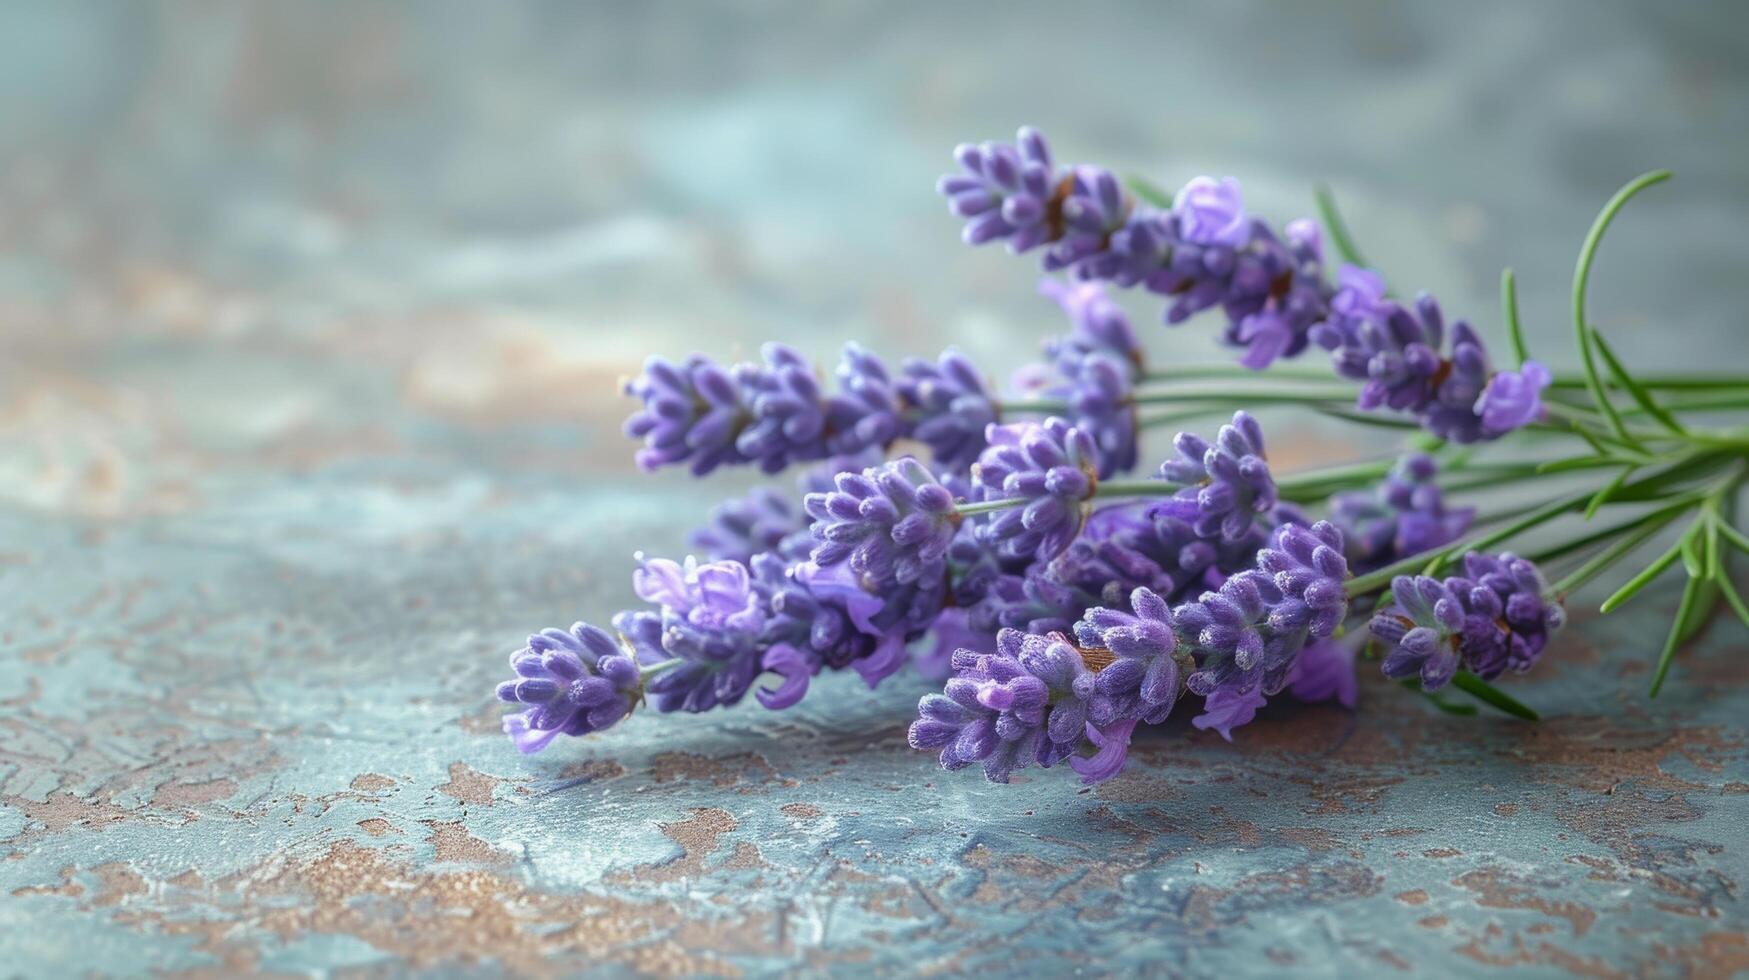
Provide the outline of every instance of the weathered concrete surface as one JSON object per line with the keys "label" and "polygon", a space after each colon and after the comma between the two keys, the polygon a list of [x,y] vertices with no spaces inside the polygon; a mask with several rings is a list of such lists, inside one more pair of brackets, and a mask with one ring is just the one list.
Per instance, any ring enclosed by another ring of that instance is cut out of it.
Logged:
{"label": "weathered concrete surface", "polygon": [[[1607,623],[1584,618],[1518,694],[1548,715],[1541,725],[1448,718],[1369,678],[1361,710],[1275,708],[1231,744],[1177,725],[1146,737],[1124,777],[1089,793],[1051,772],[1003,788],[939,771],[901,739],[921,682],[901,676],[871,695],[853,677],[830,678],[797,710],[651,718],[523,760],[499,736],[487,694],[521,633],[619,608],[632,549],[673,552],[715,490],[630,474],[612,384],[649,349],[730,354],[775,335],[823,355],[853,335],[896,355],[956,341],[1002,372],[1053,322],[1019,263],[959,248],[928,187],[951,142],[1038,121],[1067,149],[1178,179],[1200,168],[1239,172],[1267,210],[1289,213],[1314,177],[1336,179],[1373,251],[1489,325],[1497,266],[1519,265],[1536,344],[1559,349],[1562,281],[1591,209],[1622,177],[1658,164],[1683,178],[1621,223],[1595,301],[1625,349],[1668,365],[1709,344],[1740,358],[1749,280],[1737,275],[1749,206],[1741,23],[1728,9],[1356,7],[1314,16],[1272,7],[1154,19],[1143,9],[1077,17],[1075,34],[1054,7],[893,17],[872,5],[840,4],[815,19],[657,7],[635,13],[517,9],[487,22],[373,5],[326,24],[287,8],[51,6],[0,16],[0,974],[487,973],[1065,972],[1212,975],[1462,973],[1719,976],[1749,969],[1742,888],[1749,879],[1749,646],[1736,623],[1715,623],[1655,703],[1640,694],[1673,595],[1658,592]],[[1286,466],[1317,463],[1343,434],[1268,417]],[[1155,336],[1161,352],[1207,352],[1206,330]]]}

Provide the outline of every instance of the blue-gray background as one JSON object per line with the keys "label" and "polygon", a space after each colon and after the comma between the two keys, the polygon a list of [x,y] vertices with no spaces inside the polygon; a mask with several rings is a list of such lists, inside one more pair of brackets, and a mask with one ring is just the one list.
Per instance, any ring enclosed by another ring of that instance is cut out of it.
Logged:
{"label": "blue-gray background", "polygon": [[[828,362],[847,338],[896,357],[959,344],[1000,379],[1058,322],[1028,262],[962,246],[931,185],[956,144],[1039,125],[1066,159],[1100,162],[1171,187],[1198,173],[1239,175],[1255,210],[1283,220],[1308,212],[1314,182],[1334,184],[1363,247],[1402,290],[1427,288],[1498,340],[1498,269],[1516,266],[1535,353],[1565,365],[1573,253],[1597,206],[1626,178],[1658,166],[1678,173],[1620,219],[1593,282],[1595,318],[1637,365],[1735,367],[1743,361],[1749,178],[1749,15],[1741,4],[881,4],[9,4],[0,10],[0,844],[0,972],[340,968],[687,970],[1013,966],[990,943],[1025,936],[1039,970],[1482,969],[1717,972],[1744,967],[1742,636],[1721,628],[1654,711],[1636,693],[1670,595],[1605,631],[1582,627],[1530,692],[1554,718],[1532,732],[1501,722],[1463,727],[1373,685],[1358,717],[1320,708],[1267,716],[1234,748],[1185,731],[1140,749],[1136,771],[1090,798],[1054,774],[1002,791],[940,775],[896,740],[917,684],[900,680],[873,697],[839,677],[782,721],[750,708],[718,718],[650,720],[531,763],[505,749],[483,696],[519,631],[618,608],[633,547],[673,553],[714,492],[677,476],[633,477],[616,382],[651,351],[739,357],[778,337]],[[1290,418],[1274,422],[1284,458],[1308,464],[1352,448]],[[1215,357],[1208,326],[1146,331],[1159,359]]]}

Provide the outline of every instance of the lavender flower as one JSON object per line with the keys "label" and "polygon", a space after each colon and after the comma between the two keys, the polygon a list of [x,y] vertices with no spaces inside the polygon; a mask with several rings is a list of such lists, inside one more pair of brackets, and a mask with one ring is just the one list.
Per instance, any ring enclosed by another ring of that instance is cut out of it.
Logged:
{"label": "lavender flower", "polygon": [[1250,230],[1238,181],[1230,177],[1219,179],[1203,176],[1192,179],[1176,195],[1173,206],[1183,241],[1198,245],[1217,245],[1237,248],[1247,242]]}
{"label": "lavender flower", "polygon": [[1071,168],[1069,177],[1059,190],[1062,201],[1060,208],[1061,231],[1045,254],[1043,265],[1047,271],[1075,268],[1093,258],[1104,256],[1114,234],[1124,227],[1133,206],[1115,174],[1101,167],[1081,165]]}
{"label": "lavender flower", "polygon": [[1162,597],[1147,588],[1136,588],[1130,598],[1131,613],[1102,607],[1090,609],[1074,629],[1078,640],[1083,647],[1108,650],[1116,659],[1097,673],[1098,690],[1115,701],[1119,714],[1138,718],[1150,724],[1164,720],[1180,695],[1180,681],[1190,658],[1179,658],[1171,611]]}
{"label": "lavender flower", "polygon": [[1271,546],[1258,552],[1257,567],[1231,576],[1219,588],[1175,609],[1174,625],[1181,636],[1194,637],[1201,667],[1186,680],[1189,689],[1206,697],[1223,687],[1242,692],[1260,687],[1266,695],[1280,690],[1295,659],[1309,640],[1329,637],[1339,625],[1347,609],[1343,581],[1346,576],[1340,531],[1326,521],[1308,528],[1290,524],[1277,528]]}
{"label": "lavender flower", "polygon": [[1185,485],[1163,510],[1189,524],[1201,537],[1235,539],[1245,536],[1258,516],[1274,507],[1279,496],[1265,460],[1262,432],[1254,417],[1242,411],[1235,414],[1232,423],[1221,428],[1213,445],[1191,433],[1179,433],[1174,442],[1179,457],[1162,463],[1159,473],[1164,480]]}
{"label": "lavender flower", "polygon": [[1443,377],[1438,381],[1432,402],[1422,415],[1422,423],[1432,434],[1456,443],[1468,443],[1491,437],[1484,427],[1483,420],[1476,410],[1492,373],[1487,353],[1479,334],[1465,321],[1457,321],[1452,327],[1452,353],[1442,367]]}
{"label": "lavender flower", "polygon": [[1089,354],[1109,354],[1139,371],[1144,361],[1143,350],[1127,315],[1099,282],[1066,283],[1058,279],[1048,277],[1040,281],[1039,292],[1055,301],[1070,320],[1072,328],[1069,334],[1044,341],[1044,351],[1048,359],[1063,373],[1072,374],[1082,359]]}
{"label": "lavender flower", "polygon": [[1546,367],[1535,361],[1525,361],[1518,372],[1502,371],[1494,374],[1474,405],[1474,412],[1481,417],[1482,433],[1485,438],[1494,438],[1541,419],[1544,413],[1540,393],[1552,383],[1552,375]]}
{"label": "lavender flower", "polygon": [[1370,571],[1400,559],[1449,544],[1462,536],[1469,529],[1475,514],[1474,508],[1446,509],[1439,487],[1433,482],[1438,468],[1435,460],[1424,454],[1412,454],[1401,459],[1382,483],[1372,490],[1339,494],[1331,500],[1332,520],[1342,528],[1348,545],[1350,564],[1358,571]]}
{"label": "lavender flower", "polygon": [[1277,529],[1272,546],[1260,550],[1257,556],[1257,569],[1273,576],[1273,581],[1283,598],[1270,611],[1270,625],[1277,634],[1305,630],[1315,637],[1329,637],[1339,627],[1346,613],[1347,603],[1344,581],[1348,573],[1342,533],[1332,523],[1321,521],[1311,526],[1284,525]]}
{"label": "lavender flower", "polygon": [[910,728],[908,742],[916,749],[939,749],[942,767],[951,771],[981,760],[988,780],[1005,784],[1014,770],[1034,763],[1047,768],[1085,745],[1089,721],[1110,722],[1108,707],[1078,651],[1060,636],[1048,638],[1005,629],[998,635],[994,655],[962,650],[953,655],[954,677],[948,680],[943,694],[926,695],[919,703],[919,718]]}
{"label": "lavender flower", "polygon": [[745,462],[735,443],[750,414],[742,401],[740,388],[728,371],[697,353],[680,365],[655,356],[647,360],[642,375],[625,383],[625,392],[640,399],[644,407],[628,418],[623,429],[629,437],[643,440],[644,446],[636,455],[637,465],[649,472],[665,465],[689,461],[693,474],[703,476],[722,464]]}
{"label": "lavender flower", "polygon": [[806,694],[808,678],[822,669],[855,668],[872,688],[904,663],[906,642],[913,627],[901,617],[882,618],[885,608],[881,598],[862,590],[847,565],[827,570],[807,562],[791,566],[775,555],[759,555],[753,561],[754,588],[759,592],[766,616],[760,640],[768,646],[761,665],[785,678],[779,689],[754,691],[766,708],[786,708]]}
{"label": "lavender flower", "polygon": [[1465,556],[1465,576],[1446,579],[1446,586],[1462,600],[1465,610],[1464,633],[1460,646],[1468,668],[1485,679],[1491,679],[1506,670],[1525,672],[1539,660],[1551,637],[1565,625],[1565,611],[1533,563],[1506,552],[1498,556],[1474,552]]}
{"label": "lavender flower", "polygon": [[1222,687],[1214,690],[1206,697],[1203,712],[1191,719],[1192,725],[1201,730],[1215,730],[1225,741],[1232,742],[1232,729],[1251,723],[1258,709],[1266,705],[1267,699],[1261,688],[1241,689]]}
{"label": "lavender flower", "polygon": [[865,453],[872,448],[883,448],[907,433],[896,388],[885,364],[880,358],[852,342],[846,346],[836,370],[840,393],[829,412],[830,446],[833,452],[844,454]]}
{"label": "lavender flower", "polygon": [[978,371],[964,355],[951,348],[942,353],[935,364],[922,359],[908,359],[895,389],[916,418],[908,434],[930,447],[937,462],[946,469],[964,469],[973,463],[985,446],[984,431],[998,419],[999,409]]}
{"label": "lavender flower", "polygon": [[962,235],[967,244],[976,245],[1006,239],[1012,252],[1017,255],[1057,237],[1058,232],[1053,226],[1063,218],[1054,201],[1057,183],[1048,146],[1042,135],[1028,126],[1020,128],[1014,145],[990,142],[981,145],[961,144],[953,154],[964,172],[941,177],[937,191],[948,198],[951,213],[969,220]]}
{"label": "lavender flower", "polygon": [[1319,702],[1334,699],[1351,710],[1357,702],[1358,687],[1355,666],[1356,649],[1351,643],[1333,639],[1323,639],[1308,643],[1296,658],[1288,678],[1289,689],[1297,699],[1307,702]]}
{"label": "lavender flower", "polygon": [[1372,634],[1391,647],[1381,666],[1385,675],[1397,679],[1419,676],[1423,689],[1434,690],[1448,683],[1459,667],[1459,645],[1464,627],[1464,610],[1458,598],[1446,584],[1429,576],[1397,576],[1391,585],[1394,606],[1375,613],[1369,625]]}
{"label": "lavender flower", "polygon": [[908,456],[860,473],[839,473],[834,492],[808,494],[803,506],[814,519],[811,532],[819,543],[812,554],[815,563],[827,567],[849,559],[852,569],[878,582],[895,581],[902,584],[939,579],[945,571],[945,558],[959,521],[952,494],[920,463]]}
{"label": "lavender flower", "polygon": [[1330,300],[1328,316],[1309,330],[1311,339],[1330,351],[1338,375],[1364,382],[1357,402],[1362,409],[1385,407],[1418,414],[1427,430],[1450,441],[1464,443],[1497,438],[1542,416],[1541,391],[1552,378],[1543,365],[1529,361],[1517,372],[1494,372],[1479,334],[1465,320],[1452,323],[1450,355],[1441,354],[1446,327],[1438,303],[1426,293],[1418,295],[1413,310],[1384,298],[1384,282],[1375,272],[1344,266],[1339,273],[1339,287]]}
{"label": "lavender flower", "polygon": [[1061,552],[1078,533],[1084,519],[1083,503],[1094,494],[1099,467],[1097,450],[1090,436],[1055,416],[1042,422],[990,426],[987,431],[989,445],[972,471],[975,482],[984,487],[988,500],[1024,500],[1026,505],[999,511],[982,528],[987,540],[995,543],[1000,554],[1010,557],[1036,556],[1047,559]]}
{"label": "lavender flower", "polygon": [[660,711],[684,710],[696,712],[740,701],[758,673],[765,613],[745,565],[728,561],[700,564],[690,557],[683,565],[666,559],[648,559],[639,554],[640,568],[633,572],[633,586],[639,597],[660,607],[659,613],[624,613],[614,621],[621,632],[633,637],[657,635],[662,650],[682,663],[652,678],[646,686]]}
{"label": "lavender flower", "polygon": [[500,700],[529,706],[525,711],[505,717],[503,727],[521,752],[528,754],[540,751],[559,734],[582,735],[610,727],[628,714],[641,694],[640,657],[648,657],[652,662],[666,658],[659,650],[627,648],[600,628],[579,621],[568,630],[546,629],[529,637],[527,645],[510,656],[510,665],[517,677],[499,684],[496,694]]}
{"label": "lavender flower", "polygon": [[799,561],[807,556],[812,544],[805,515],[785,494],[769,487],[755,487],[743,497],[724,501],[711,510],[708,523],[689,534],[689,545],[713,561],[724,560],[748,563],[756,553],[777,552]]}

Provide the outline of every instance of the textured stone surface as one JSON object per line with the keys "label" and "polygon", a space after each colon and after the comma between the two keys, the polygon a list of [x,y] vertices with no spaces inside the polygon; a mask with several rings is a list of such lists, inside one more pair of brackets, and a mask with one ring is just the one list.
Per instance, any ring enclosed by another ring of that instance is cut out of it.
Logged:
{"label": "textured stone surface", "polygon": [[[1600,321],[1640,363],[1682,364],[1707,342],[1741,360],[1748,92],[1740,11],[1586,6],[1234,7],[1154,15],[1149,6],[1067,16],[1054,5],[894,13],[860,2],[807,11],[513,7],[489,19],[369,4],[318,16],[291,7],[172,4],[14,7],[0,15],[0,824],[0,973],[651,973],[1066,971],[1211,975],[1461,973],[1720,976],[1749,969],[1742,888],[1749,879],[1749,645],[1735,622],[1714,623],[1655,703],[1641,695],[1673,594],[1656,591],[1607,623],[1583,615],[1542,669],[1514,688],[1546,721],[1448,718],[1369,676],[1360,709],[1274,707],[1230,745],[1176,722],[1140,740],[1126,775],[1091,792],[1050,771],[997,788],[905,749],[902,731],[923,683],[903,674],[872,694],[851,677],[827,678],[797,710],[652,718],[523,760],[500,737],[490,687],[520,635],[626,604],[630,551],[673,552],[717,490],[630,473],[613,383],[649,349],[735,354],[772,335],[824,356],[853,335],[889,353],[924,353],[950,339],[1005,372],[1054,321],[1023,264],[960,248],[929,187],[952,142],[1037,122],[1072,156],[1098,157],[1172,184],[1201,169],[1240,173],[1262,210],[1289,217],[1315,178],[1335,181],[1369,250],[1492,329],[1497,267],[1518,265],[1534,342],[1561,360],[1564,278],[1592,209],[1625,176],[1665,164],[1681,178],[1623,219],[1596,282]],[[1328,462],[1356,435],[1267,414],[1285,468]],[[1208,330],[1150,334],[1161,356],[1206,356]]]}

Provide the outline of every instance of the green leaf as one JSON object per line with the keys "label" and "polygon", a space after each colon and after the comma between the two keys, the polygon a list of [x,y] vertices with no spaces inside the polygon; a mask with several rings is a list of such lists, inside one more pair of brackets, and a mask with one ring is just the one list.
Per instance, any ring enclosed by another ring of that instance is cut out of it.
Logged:
{"label": "green leaf", "polygon": [[1535,472],[1546,474],[1623,465],[1625,461],[1612,455],[1572,457],[1546,462],[1538,465]]}
{"label": "green leaf", "polygon": [[1608,484],[1597,492],[1588,502],[1584,512],[1584,520],[1590,520],[1603,505],[1620,490],[1623,485],[1638,469],[1638,465],[1630,465],[1623,468],[1619,474]]}
{"label": "green leaf", "polygon": [[1372,414],[1341,408],[1329,405],[1311,404],[1305,406],[1322,415],[1341,420],[1371,426],[1404,430],[1420,430],[1420,424],[1416,421]]}
{"label": "green leaf", "polygon": [[1131,174],[1124,178],[1125,183],[1136,197],[1155,207],[1169,209],[1174,205],[1172,196],[1150,181],[1138,175]]}
{"label": "green leaf", "polygon": [[1677,560],[1680,552],[1680,545],[1674,545],[1666,551],[1650,565],[1602,603],[1599,608],[1600,612],[1606,614],[1621,606],[1640,591]]}
{"label": "green leaf", "polygon": [[1739,594],[1728,573],[1719,576],[1717,580],[1718,586],[1722,594],[1746,627],[1749,627],[1749,605],[1745,605],[1744,598]]}
{"label": "green leaf", "polygon": [[1615,379],[1627,390],[1636,403],[1673,433],[1679,436],[1687,436],[1687,431],[1676,418],[1658,404],[1647,390],[1636,381],[1613,352],[1600,333],[1593,329],[1591,337]]}
{"label": "green leaf", "polygon": [[1537,721],[1540,717],[1536,711],[1468,671],[1459,671],[1453,678],[1453,685],[1476,699],[1509,715],[1528,721]]}
{"label": "green leaf", "polygon": [[1660,691],[1672,663],[1676,649],[1683,637],[1683,632],[1694,609],[1700,592],[1700,579],[1690,578],[1685,587],[1673,622],[1660,656],[1648,696],[1655,698]]}
{"label": "green leaf", "polygon": [[1572,303],[1577,344],[1581,357],[1587,388],[1599,409],[1606,417],[1615,433],[1624,440],[1637,445],[1615,407],[1608,399],[1597,373],[1586,312],[1586,292],[1591,268],[1604,235],[1615,216],[1632,197],[1647,188],[1670,178],[1669,171],[1654,171],[1642,175],[1625,185],[1607,202],[1594,221],[1584,241],[1576,264],[1572,292]]}
{"label": "green leaf", "polygon": [[1727,521],[1722,520],[1718,522],[1718,532],[1739,549],[1749,553],[1749,538]]}
{"label": "green leaf", "polygon": [[1503,311],[1508,333],[1520,367],[1530,358],[1526,341],[1522,330],[1518,308],[1515,276],[1513,270],[1509,267],[1503,270],[1501,285]]}
{"label": "green leaf", "polygon": [[1315,188],[1314,193],[1321,219],[1339,255],[1349,264],[1360,267],[1371,268],[1358,250],[1337,207],[1333,193],[1327,185],[1320,184]]}

